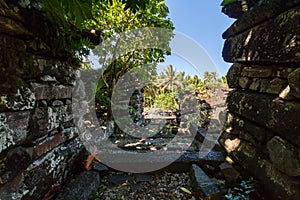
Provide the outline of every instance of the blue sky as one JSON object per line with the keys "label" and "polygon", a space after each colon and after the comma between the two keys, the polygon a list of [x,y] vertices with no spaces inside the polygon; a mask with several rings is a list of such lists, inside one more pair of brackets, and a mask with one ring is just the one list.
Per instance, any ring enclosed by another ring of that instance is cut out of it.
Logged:
{"label": "blue sky", "polygon": [[[199,44],[203,48],[203,52],[199,52],[199,57],[201,57],[201,61],[197,64],[196,68],[202,68],[198,74],[192,65],[187,61],[181,58],[180,55],[173,55],[167,58],[166,62],[163,64],[172,64],[179,71],[184,71],[188,74],[193,74],[195,73],[201,76],[203,71],[216,71],[221,76],[226,74],[231,64],[223,61],[221,52],[223,47],[224,41],[221,36],[224,31],[233,23],[233,19],[231,19],[221,12],[220,0],[166,0],[166,3],[169,8],[169,16],[174,24],[176,31],[185,35]],[[210,56],[210,59],[206,58]],[[212,64],[209,60],[213,62]]]}

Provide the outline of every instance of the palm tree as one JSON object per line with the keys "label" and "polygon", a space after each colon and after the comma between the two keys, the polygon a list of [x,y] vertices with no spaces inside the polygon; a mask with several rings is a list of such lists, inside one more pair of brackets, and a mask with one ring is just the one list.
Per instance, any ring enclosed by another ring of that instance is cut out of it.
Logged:
{"label": "palm tree", "polygon": [[[171,93],[175,92],[175,96],[177,96],[182,88],[184,87],[185,74],[186,73],[182,72],[177,73],[175,68],[171,65],[168,65],[168,67],[162,71],[155,82],[156,85],[159,89],[160,87],[160,93]],[[174,104],[178,104],[179,106],[179,99],[175,97],[173,100],[174,102]],[[181,107],[177,108],[180,109],[180,108]]]}
{"label": "palm tree", "polygon": [[175,68],[171,65],[168,65],[168,66],[160,75],[156,81],[157,86],[161,87],[161,91],[165,92],[170,91],[172,91],[176,88],[174,87],[177,86],[181,84],[180,81],[181,77],[184,76],[184,72],[180,73],[177,73]]}
{"label": "palm tree", "polygon": [[203,77],[205,83],[211,83],[215,81],[216,81],[218,76],[216,72],[211,72],[205,71]]}

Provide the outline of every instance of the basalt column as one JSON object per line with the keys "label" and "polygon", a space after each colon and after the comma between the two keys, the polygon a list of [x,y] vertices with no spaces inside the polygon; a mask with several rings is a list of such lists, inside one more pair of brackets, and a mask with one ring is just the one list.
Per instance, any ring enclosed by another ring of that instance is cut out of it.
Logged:
{"label": "basalt column", "polygon": [[225,41],[223,52],[223,57],[225,61],[233,63],[227,74],[228,85],[234,89],[227,98],[228,110],[226,129],[222,136],[220,141],[236,164],[240,166],[254,177],[265,191],[275,199],[300,199],[300,79],[300,0],[262,0],[260,1],[241,1],[224,7],[223,10],[227,15],[238,18],[223,34]]}

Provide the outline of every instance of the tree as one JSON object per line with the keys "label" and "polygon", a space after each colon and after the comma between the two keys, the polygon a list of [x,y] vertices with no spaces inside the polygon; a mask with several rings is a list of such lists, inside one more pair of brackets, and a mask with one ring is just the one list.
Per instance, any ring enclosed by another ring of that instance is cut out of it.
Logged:
{"label": "tree", "polygon": [[167,65],[169,66],[161,72],[160,77],[159,75],[156,81],[156,85],[157,83],[158,87],[160,87],[162,92],[166,92],[175,90],[175,87],[181,84],[180,81],[180,76],[183,76],[177,73],[175,68],[171,65]]}
{"label": "tree", "polygon": [[216,72],[211,72],[205,71],[203,77],[204,82],[207,83],[211,83],[216,81],[218,76]]}
{"label": "tree", "polygon": [[[96,101],[101,102],[108,108],[107,113],[108,114],[107,119],[111,120],[111,103],[109,100],[112,94],[113,89],[118,79],[124,75],[129,70],[142,65],[151,63],[164,62],[164,55],[170,54],[168,50],[152,49],[134,50],[120,57],[117,56],[117,52],[123,49],[122,48],[126,49],[120,41],[119,34],[133,29],[145,27],[157,27],[169,29],[174,29],[171,21],[167,17],[168,13],[168,9],[163,0],[154,0],[142,1],[144,2],[143,6],[132,9],[120,0],[103,0],[94,4],[92,10],[92,15],[93,19],[87,21],[87,28],[89,29],[102,30],[104,34],[104,41],[111,41],[112,48],[108,49],[103,49],[102,46],[97,46],[93,51],[94,54],[99,56],[99,61],[100,65],[108,67],[102,73],[102,79],[97,88],[96,97]],[[145,69],[145,74],[149,73],[151,74],[156,73],[154,67],[148,69],[150,70]],[[171,33],[170,35],[164,35],[164,40],[168,43],[172,37]],[[159,38],[149,38],[152,42],[157,42]]]}
{"label": "tree", "polygon": [[205,85],[200,78],[196,75],[193,76],[193,79],[192,77],[188,75],[185,79],[185,81],[188,85],[188,88],[192,90],[198,91],[202,91],[203,90]]}

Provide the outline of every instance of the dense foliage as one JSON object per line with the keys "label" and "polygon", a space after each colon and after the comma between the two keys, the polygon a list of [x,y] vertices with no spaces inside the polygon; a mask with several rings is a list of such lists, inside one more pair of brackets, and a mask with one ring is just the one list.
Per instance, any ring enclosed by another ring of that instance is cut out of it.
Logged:
{"label": "dense foliage", "polygon": [[203,80],[196,75],[192,76],[188,75],[186,77],[184,72],[177,72],[175,68],[171,64],[161,72],[161,73],[157,75],[153,83],[145,87],[145,91],[144,95],[145,97],[145,101],[144,106],[148,109],[152,108],[166,110],[175,110],[180,109],[180,103],[179,94],[188,91],[192,91],[205,97],[209,97],[210,93],[206,86],[216,86],[228,88],[227,84],[226,77],[219,78],[217,72],[210,72],[206,71],[203,75]]}
{"label": "dense foliage", "polygon": [[[74,56],[82,60],[83,57],[89,53],[89,49],[94,47],[94,44],[90,42],[90,38],[86,37],[83,33],[92,30],[87,27],[87,22],[95,19],[93,15],[95,12],[95,5],[112,3],[114,1],[108,0],[17,0],[11,1],[7,0],[7,3],[11,3],[15,4],[20,8],[30,12],[27,14],[33,17],[27,20],[38,20],[40,24],[45,24],[45,21],[49,21],[51,25],[51,29],[56,29],[57,33],[57,37],[56,39],[61,46],[71,46],[70,50],[75,52]],[[141,8],[145,8],[149,0],[130,0],[124,1],[119,0],[124,3],[125,9],[130,9],[134,12]],[[39,16],[37,17],[32,13],[37,13],[44,16],[44,18]],[[96,30],[102,31],[104,27]],[[49,27],[43,27],[46,29]]]}
{"label": "dense foliage", "polygon": [[[99,57],[99,63],[102,68],[102,77],[97,87],[96,94],[96,104],[103,108],[107,108],[108,120],[110,117],[110,100],[113,89],[119,79],[127,72],[131,69],[149,64],[153,64],[146,68],[140,68],[143,72],[138,74],[156,74],[156,63],[164,61],[164,56],[170,54],[168,50],[156,49],[146,49],[140,50],[138,49],[131,51],[125,55],[119,56],[117,52],[123,51],[125,52],[127,47],[122,45],[121,39],[121,34],[137,28],[154,27],[163,28],[172,30],[174,28],[172,23],[168,17],[168,9],[163,0],[154,0],[144,1],[143,6],[136,6],[134,9],[129,7],[120,0],[112,0],[104,1],[94,3],[92,9],[92,20],[87,20],[86,27],[89,29],[101,30],[104,34],[104,41],[112,45],[108,48],[106,44],[98,46],[93,49],[93,53]],[[162,38],[153,38],[149,34],[148,38],[144,38],[145,41],[158,42]],[[165,35],[163,40],[168,42],[172,39],[172,34],[168,35]]]}

